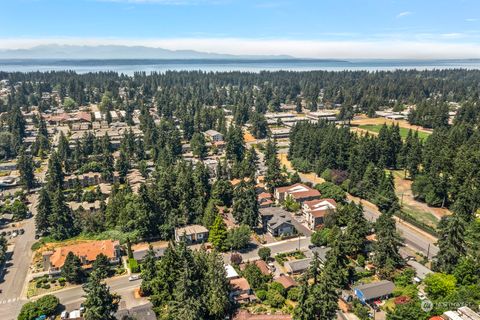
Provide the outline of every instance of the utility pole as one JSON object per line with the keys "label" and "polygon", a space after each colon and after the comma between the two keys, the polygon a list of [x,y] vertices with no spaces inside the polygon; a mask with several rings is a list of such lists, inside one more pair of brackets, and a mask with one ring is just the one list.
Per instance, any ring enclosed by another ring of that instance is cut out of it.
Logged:
{"label": "utility pole", "polygon": [[427,257],[426,255],[428,261],[429,258],[430,244],[429,242],[427,250]]}

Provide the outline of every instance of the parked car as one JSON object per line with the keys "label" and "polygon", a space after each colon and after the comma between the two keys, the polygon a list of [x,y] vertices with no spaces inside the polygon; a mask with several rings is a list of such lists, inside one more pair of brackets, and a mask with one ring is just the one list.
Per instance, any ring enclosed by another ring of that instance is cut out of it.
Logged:
{"label": "parked car", "polygon": [[61,314],[61,319],[67,319],[69,315],[70,314],[66,311],[63,311]]}
{"label": "parked car", "polygon": [[134,274],[136,275],[131,275],[128,279],[129,281],[133,281],[138,280],[141,278],[140,275],[141,274]]}
{"label": "parked car", "polygon": [[17,237],[18,235],[19,234],[15,231],[14,231],[11,236],[13,237]]}
{"label": "parked car", "polygon": [[24,229],[20,229],[19,232],[20,236],[21,235],[25,233],[25,230]]}

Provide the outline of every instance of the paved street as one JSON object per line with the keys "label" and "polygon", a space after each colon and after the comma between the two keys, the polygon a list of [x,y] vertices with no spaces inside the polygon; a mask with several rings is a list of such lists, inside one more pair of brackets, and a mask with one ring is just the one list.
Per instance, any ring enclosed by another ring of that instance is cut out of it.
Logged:
{"label": "paved street", "polygon": [[[147,303],[148,301],[146,298],[136,299],[133,293],[135,288],[140,287],[141,280],[131,281],[128,280],[128,275],[126,275],[107,280],[107,284],[109,285],[112,292],[115,292],[120,295],[122,299],[120,303],[122,308],[129,308]],[[60,299],[60,303],[64,305],[69,312],[74,309],[78,309],[80,305],[84,300],[83,296],[84,292],[81,286],[76,286],[51,293]],[[23,304],[28,301],[25,299],[12,299],[7,303],[0,304],[0,319],[5,320],[15,320]]]}
{"label": "paved street", "polygon": [[[6,266],[3,272],[1,279],[0,288],[2,292],[0,295],[0,303],[5,300],[18,298],[21,295],[25,279],[27,275],[32,255],[31,245],[35,242],[34,237],[35,233],[34,217],[25,220],[21,223],[17,223],[18,228],[14,229],[24,228],[25,232],[24,234],[11,239],[10,241],[13,245],[13,251],[9,261],[6,262]],[[36,212],[36,206],[38,195],[35,194],[27,196],[30,202],[30,210],[34,215]]]}
{"label": "paved street", "polygon": [[[397,230],[404,239],[405,245],[425,255],[428,253],[430,258],[436,255],[439,249],[435,245],[436,239],[430,235],[407,223],[400,219],[396,218],[397,223],[396,224]],[[362,201],[364,209],[364,214],[366,218],[370,221],[375,221],[379,217],[380,213],[376,208],[374,209],[367,205],[366,201]],[[305,175],[300,173],[300,176],[303,182],[309,182],[315,184],[310,178]],[[358,203],[361,199],[350,197],[353,201]],[[283,154],[289,150],[281,150]]]}

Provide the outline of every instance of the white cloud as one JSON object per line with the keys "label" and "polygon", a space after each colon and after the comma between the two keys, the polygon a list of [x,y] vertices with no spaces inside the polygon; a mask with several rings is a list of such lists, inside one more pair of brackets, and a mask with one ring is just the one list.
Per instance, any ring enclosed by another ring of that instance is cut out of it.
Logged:
{"label": "white cloud", "polygon": [[271,39],[208,38],[145,39],[91,38],[87,39],[79,38],[58,38],[38,39],[0,38],[0,49],[29,48],[33,46],[46,44],[81,45],[107,45],[112,44],[133,46],[137,45],[162,48],[174,50],[193,50],[216,53],[248,55],[290,55],[301,58],[333,58],[348,59],[363,58],[443,59],[466,58],[480,58],[480,43],[463,43],[435,40],[428,41],[424,40],[411,41],[405,40],[376,40],[362,41],[358,40],[338,41]]}
{"label": "white cloud", "polygon": [[400,18],[411,15],[414,13],[409,11],[403,11],[405,12],[400,12],[396,17],[396,18]]}
{"label": "white cloud", "polygon": [[476,18],[468,18],[464,20],[467,22],[475,22],[479,20]]}

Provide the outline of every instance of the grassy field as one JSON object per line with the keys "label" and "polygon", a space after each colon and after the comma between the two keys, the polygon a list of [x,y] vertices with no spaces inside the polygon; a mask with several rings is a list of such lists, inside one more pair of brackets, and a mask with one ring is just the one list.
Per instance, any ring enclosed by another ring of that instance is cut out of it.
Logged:
{"label": "grassy field", "polygon": [[[365,130],[376,133],[379,133],[383,125],[377,124],[368,124],[364,125],[359,125],[358,127]],[[400,134],[403,140],[407,137],[409,130],[409,129],[401,127],[400,128]],[[426,132],[418,131],[419,139],[424,140],[431,134]]]}

